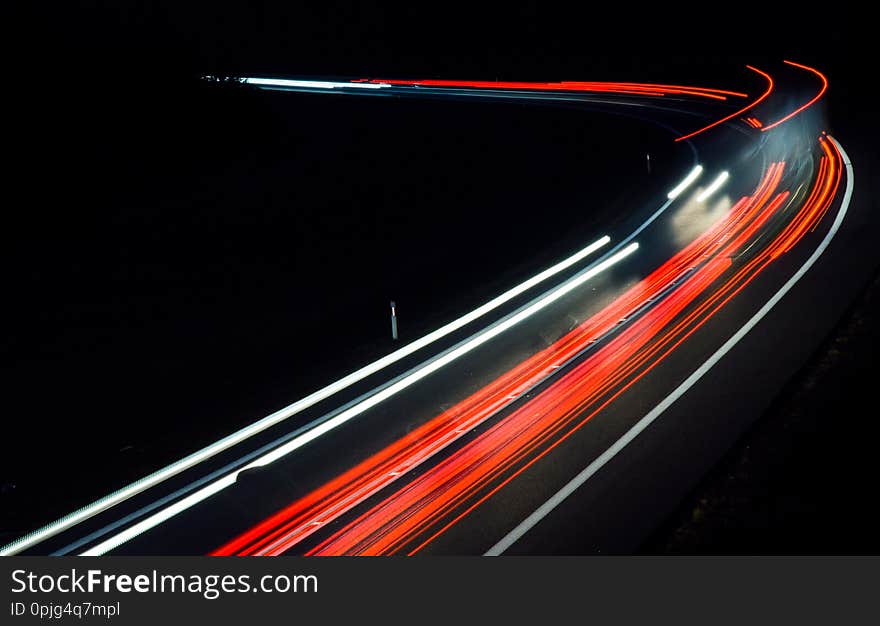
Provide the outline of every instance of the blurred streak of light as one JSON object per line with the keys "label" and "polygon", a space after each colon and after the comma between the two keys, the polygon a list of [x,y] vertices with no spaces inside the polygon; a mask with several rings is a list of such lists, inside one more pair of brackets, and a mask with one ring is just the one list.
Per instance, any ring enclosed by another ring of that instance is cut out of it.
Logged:
{"label": "blurred streak of light", "polygon": [[357,82],[359,83],[324,81],[263,78],[248,77],[243,79],[244,84],[251,84],[259,86],[270,86],[277,87],[331,89],[340,88],[371,89],[381,89],[389,86],[388,84],[378,83],[369,83]]}
{"label": "blurred streak of light", "polygon": [[703,168],[701,165],[696,165],[680,183],[667,194],[667,198],[671,200],[676,198],[685,190],[701,175]]}
{"label": "blurred streak of light", "polygon": [[[639,246],[636,241],[627,246],[573,279],[559,286],[517,313],[476,335],[418,369],[362,401],[314,427],[288,442],[259,457],[242,468],[195,492],[186,498],[186,506],[165,509],[153,515],[82,553],[86,556],[102,555],[216,493],[224,487],[234,483],[237,476],[240,472],[272,463],[359,415],[452,362],[540,311],[594,277],[607,270],[635,252]],[[224,485],[218,489],[217,484],[222,481]]]}
{"label": "blurred streak of light", "polygon": [[777,121],[762,128],[763,133],[777,126],[790,119],[812,105],[822,97],[828,88],[828,80],[823,74],[816,69],[808,66],[785,60],[784,63],[811,72],[819,77],[822,83],[822,86],[816,96],[815,96],[805,104],[790,113]]}
{"label": "blurred streak of light", "polygon": [[[737,267],[731,260],[740,250],[748,249],[791,197],[788,190],[778,191],[784,167],[775,163],[754,195],[739,202],[724,222],[728,226],[701,238],[700,254],[721,246],[672,293],[607,345],[536,398],[400,490],[338,530],[306,554],[415,554],[550,452],[637,381],[710,320],[772,263],[779,255],[791,249],[824,214],[839,185],[837,162],[841,160],[826,140],[820,139],[828,164],[815,178],[813,194],[761,252]],[[282,537],[256,543],[257,549],[244,553],[279,554],[289,549],[299,539]],[[637,337],[657,337],[632,354],[635,362],[620,361]],[[598,372],[604,371],[623,386],[616,389]],[[719,287],[709,290],[728,269],[734,271]],[[680,316],[688,302],[700,302],[684,318]],[[703,301],[695,299],[704,291],[710,295]]]}
{"label": "blurred streak of light", "polygon": [[709,186],[698,195],[697,200],[699,202],[703,202],[722,186],[729,178],[729,172],[723,170]]}
{"label": "blurred streak of light", "polygon": [[[827,234],[813,253],[794,275],[767,301],[761,309],[667,397],[631,427],[627,432],[552,496],[486,552],[485,556],[497,556],[502,554],[527,533],[585,483],[640,434],[696,383],[756,325],[760,322],[813,265],[824,252],[835,236],[847,212],[851,200],[853,188],[853,169],[849,157],[837,141],[829,136],[834,152],[830,155],[841,163],[840,172],[845,167],[847,171],[847,184],[838,213]],[[834,188],[839,187],[839,174]],[[823,149],[828,156],[827,146],[823,145]],[[816,219],[822,220],[824,213]]]}
{"label": "blurred streak of light", "polygon": [[605,235],[569,257],[494,298],[485,304],[387,355],[363,367],[287,406],[157,471],[36,530],[1,548],[0,555],[4,556],[14,554],[59,533],[173,477],[328,398],[375,373],[431,344],[494,310],[537,285],[589,256],[610,242],[610,237]]}
{"label": "blurred streak of light", "polygon": [[692,95],[721,100],[727,100],[726,96],[747,97],[747,94],[732,91],[700,87],[646,83],[609,82],[593,81],[532,82],[512,81],[466,81],[430,79],[426,80],[358,79],[358,83],[368,80],[372,83],[387,85],[462,88],[471,88],[489,90],[539,90],[562,91],[589,91],[626,93],[657,96],[666,94],[685,95]]}
{"label": "blurred streak of light", "polygon": [[[782,192],[770,200],[782,177],[783,164],[774,164],[753,197],[742,200],[733,212],[689,247],[689,253],[673,261],[688,266],[722,241],[724,245],[688,277],[679,288],[603,348],[539,396],[437,466],[420,475],[414,482],[351,522],[306,554],[375,554],[416,553],[559,444],[652,369],[727,302],[718,303],[746,273],[741,270],[682,320],[678,315],[733,265],[729,255],[754,239],[789,194]],[[277,554],[290,547],[282,541],[273,547],[264,548],[258,553]],[[578,417],[582,410],[591,405],[589,415]],[[420,536],[428,538],[411,547]]]}
{"label": "blurred streak of light", "polygon": [[[725,217],[646,280],[650,286],[639,285],[549,349],[549,354],[539,353],[462,403],[427,423],[400,441],[363,462],[314,492],[292,504],[217,550],[213,554],[277,554],[282,553],[379,491],[459,437],[461,432],[470,430],[507,404],[504,399],[523,393],[523,389],[564,359],[595,342],[595,338],[607,325],[629,317],[638,303],[653,302],[668,288],[671,277],[673,286],[682,276],[682,270],[692,271],[695,262],[719,246],[727,250],[737,250],[754,237],[787,197],[786,191],[769,201],[782,176],[783,164],[772,165],[753,196],[741,199]],[[615,380],[620,380],[619,362],[633,346],[625,330],[624,335],[610,340],[610,345],[603,350],[609,357],[605,359],[590,358],[591,363],[600,367]],[[714,260],[688,290],[695,297],[731,265],[727,255],[716,252]],[[528,429],[540,413],[535,403],[546,403],[554,395],[548,392],[516,411]],[[672,320],[690,298],[671,296],[668,310],[663,313],[663,320]],[[642,338],[654,336],[663,323],[651,325],[655,332],[637,333]],[[596,371],[587,379],[601,381]],[[409,522],[404,522],[401,531],[405,536]],[[518,427],[513,429],[514,439],[520,438]],[[427,495],[421,494],[418,501],[426,502]],[[327,544],[314,552],[324,552]],[[503,428],[501,423],[490,432]]]}
{"label": "blurred streak of light", "polygon": [[704,127],[685,135],[676,138],[675,141],[680,141],[685,140],[721,124],[751,109],[768,97],[774,88],[774,83],[772,77],[768,74],[748,64],[746,67],[764,77],[768,82],[767,88],[763,94],[751,103],[735,112],[716,121]]}

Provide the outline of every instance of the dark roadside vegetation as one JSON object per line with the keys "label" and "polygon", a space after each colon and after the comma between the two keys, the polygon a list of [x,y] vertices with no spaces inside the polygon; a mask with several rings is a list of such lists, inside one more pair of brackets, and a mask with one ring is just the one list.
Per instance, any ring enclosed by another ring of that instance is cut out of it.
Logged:
{"label": "dark roadside vegetation", "polygon": [[877,356],[880,352],[880,274],[876,276],[823,345],[757,423],[694,490],[667,521],[642,546],[640,552],[651,554],[880,554],[880,540],[875,532],[880,522],[880,512],[875,501],[877,469],[875,460],[880,424],[876,418]]}
{"label": "dark roadside vegetation", "polygon": [[[877,533],[880,511],[874,496],[880,471],[875,461],[880,427],[876,402],[880,345],[880,274],[876,268],[860,296],[849,306],[833,330],[755,424],[642,545],[639,553],[653,554],[880,554],[880,538]],[[852,28],[853,35],[839,47],[848,54],[828,54],[829,130],[846,145],[855,166],[856,192],[854,200],[875,213],[878,209],[878,170],[880,163],[875,147],[880,128],[871,104],[873,87],[864,81],[865,69],[858,51],[865,43]],[[877,264],[876,258],[854,259],[854,263]]]}

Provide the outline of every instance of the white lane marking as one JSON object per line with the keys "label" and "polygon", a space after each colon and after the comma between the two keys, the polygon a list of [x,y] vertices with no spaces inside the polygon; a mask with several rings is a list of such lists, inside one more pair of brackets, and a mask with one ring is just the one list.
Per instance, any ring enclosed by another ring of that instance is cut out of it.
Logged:
{"label": "white lane marking", "polygon": [[685,190],[701,175],[703,168],[701,165],[696,165],[691,171],[680,183],[667,194],[667,198],[671,200],[676,198]]}
{"label": "white lane marking", "polygon": [[0,549],[0,556],[15,554],[116,505],[218,454],[322,401],[396,362],[435,342],[503,305],[511,300],[584,259],[610,242],[610,237],[605,235],[576,253],[503,293],[470,312],[385,356],[361,368],[293,403],[155,472],[18,539]]}
{"label": "white lane marking", "polygon": [[725,183],[729,177],[729,172],[723,170],[716,178],[703,192],[699,194],[696,200],[699,202],[703,202],[707,199]]}
{"label": "white lane marking", "polygon": [[[640,244],[633,242],[584,273],[552,290],[543,297],[496,325],[486,329],[455,348],[430,362],[411,374],[375,394],[253,461],[219,480],[226,481],[225,486],[233,484],[238,473],[252,468],[265,466],[285,456],[378,404],[480,346],[563,297],[590,279],[613,266],[636,251]],[[94,556],[104,554],[218,492],[213,483],[198,490],[183,500],[156,513],[83,552],[81,556]]]}
{"label": "white lane marking", "polygon": [[668,396],[569,482],[487,551],[484,556],[497,556],[502,554],[536,525],[591,477],[644,430],[697,382],[759,322],[806,273],[822,254],[838,231],[848,209],[853,191],[854,177],[852,165],[848,156],[840,144],[828,134],[827,136],[837,147],[847,168],[847,186],[839,212],[828,233],[819,246],[804,264],[762,308],[721,347]]}

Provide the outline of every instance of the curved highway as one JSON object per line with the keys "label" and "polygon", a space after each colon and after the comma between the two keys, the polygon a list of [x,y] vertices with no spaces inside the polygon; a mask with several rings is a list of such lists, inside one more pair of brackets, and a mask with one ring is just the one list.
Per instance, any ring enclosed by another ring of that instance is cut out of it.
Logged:
{"label": "curved highway", "polygon": [[[572,106],[634,115],[661,125],[693,153],[693,161],[651,206],[636,207],[598,239],[456,320],[210,446],[4,547],[1,554],[123,554],[306,555],[481,554],[626,550],[755,414],[747,399],[779,391],[771,375],[760,391],[745,384],[763,367],[742,352],[755,338],[796,333],[774,318],[779,309],[805,308],[817,287],[812,277],[846,222],[854,187],[854,168],[842,144],[825,132],[819,108],[829,83],[818,69],[788,61],[772,68],[743,68],[754,81],[754,93],[714,87],[608,82],[512,83],[465,81],[365,79],[331,81],[250,77],[240,81],[255,88],[347,96],[477,99]],[[708,433],[707,397],[712,416],[740,415]],[[643,521],[621,524],[622,512],[644,511]],[[676,489],[649,489],[650,477],[662,477]]]}

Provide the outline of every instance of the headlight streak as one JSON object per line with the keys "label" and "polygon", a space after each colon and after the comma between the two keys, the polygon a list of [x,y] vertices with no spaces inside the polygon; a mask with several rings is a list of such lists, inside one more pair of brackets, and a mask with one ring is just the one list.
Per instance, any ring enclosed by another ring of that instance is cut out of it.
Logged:
{"label": "headlight streak", "polygon": [[839,209],[827,232],[809,257],[787,281],[769,298],[757,312],[700,365],[676,388],[566,484],[485,552],[485,556],[497,556],[502,554],[526,534],[605,466],[612,459],[632,442],[705,375],[761,321],[809,271],[834,239],[848,211],[854,187],[853,168],[849,157],[837,141],[829,136],[829,149],[833,148],[832,160],[839,162],[839,171],[847,169],[847,181]]}
{"label": "headlight streak", "polygon": [[[191,494],[95,546],[83,554],[94,555],[102,554],[119,546],[136,536],[151,529],[204,500],[226,486],[233,484],[238,471],[213,480],[227,481],[220,489],[212,482]],[[14,554],[29,547],[111,507],[117,502],[106,502],[114,498],[126,499],[150,487],[145,481],[157,478],[154,474],[40,529],[22,537],[2,548],[0,555]],[[611,239],[607,235],[572,256],[486,304],[468,315],[484,314],[489,308],[497,306],[530,287],[569,267],[608,243]],[[401,358],[418,345],[418,341],[434,340],[436,333],[450,331],[451,325],[464,322],[468,316],[463,317],[449,324],[358,371],[282,410],[287,411],[296,409],[297,405],[313,400],[315,395],[333,391],[333,385],[350,385],[366,376],[367,368],[383,366],[383,359]],[[626,246],[668,208],[672,201],[667,201],[634,231],[617,244],[600,261],[609,257]],[[149,514],[157,507],[147,506],[142,514]],[[108,533],[116,530],[115,523],[106,527]],[[263,420],[278,416],[274,413]],[[188,456],[181,463],[191,460]],[[155,484],[165,479],[161,477]]]}
{"label": "headlight streak", "polygon": [[336,89],[340,88],[363,89],[382,89],[390,86],[389,84],[377,83],[351,82],[338,82],[328,81],[306,80],[280,79],[267,78],[247,77],[243,79],[243,83],[264,87],[275,87],[297,89],[295,88],[308,89]]}
{"label": "headlight streak", "polygon": [[703,167],[700,165],[696,165],[689,173],[681,182],[681,183],[674,188],[667,194],[667,198],[671,200],[675,199],[684,191],[700,176],[703,171]]}
{"label": "headlight streak", "polygon": [[[328,420],[323,422],[288,442],[263,455],[219,481],[224,481],[224,487],[233,484],[238,474],[246,470],[267,465],[287,455],[366,411],[405,389],[520,323],[626,258],[638,249],[638,243],[634,241],[586,271],[552,290],[535,302],[499,323],[479,333],[450,351],[432,360],[419,369]],[[187,496],[184,500],[154,514],[83,552],[82,556],[93,556],[105,554],[126,542],[213,495],[219,491],[214,482]]]}
{"label": "headlight streak", "polygon": [[[815,182],[815,188],[827,189],[804,202],[777,236],[757,254],[743,264],[692,311],[683,315],[682,299],[696,301],[696,296],[733,268],[730,254],[748,245],[772,220],[781,221],[780,208],[790,199],[787,191],[777,192],[783,168],[771,169],[754,195],[736,204],[736,232],[718,232],[709,241],[726,243],[668,299],[538,397],[442,461],[396,493],[392,493],[325,539],[306,554],[415,554],[545,456],[639,380],[723,308],[783,252],[792,248],[807,232],[803,224],[815,224],[836,192],[838,157],[823,139],[824,157],[834,161]],[[617,363],[628,333],[636,333],[639,325],[642,333],[656,338],[644,344],[628,364]],[[292,547],[276,540],[269,554],[282,553]],[[613,377],[603,385],[596,384],[604,378],[594,369],[604,367]]]}
{"label": "headlight streak", "polygon": [[[501,83],[485,81],[458,82],[454,81],[388,81],[361,79],[348,82],[255,78],[247,78],[242,81],[260,87],[311,90],[365,89],[374,92],[396,86],[452,87],[456,88],[490,90],[495,89],[512,91],[516,90],[535,91],[541,90],[578,92],[583,91],[593,91],[635,95],[662,96],[668,94],[697,96],[715,99],[726,99],[726,96],[746,97],[746,94],[734,92],[694,87],[632,83],[595,83],[579,82],[545,83]],[[814,231],[828,210],[839,186],[842,170],[838,165],[839,155],[835,155],[830,148],[828,141],[820,138],[824,155],[820,158],[816,179],[824,182],[813,187],[801,209],[786,227],[782,234],[773,242],[781,241],[766,260],[767,264],[796,245],[806,233]],[[179,465],[209,450],[212,446],[199,451],[188,457],[132,484],[45,527],[27,535],[0,549],[0,555],[13,554],[39,542],[99,513],[140,492],[236,444],[237,441],[202,457],[185,467]],[[101,554],[112,549],[145,529],[150,528],[235,482],[238,472],[248,468],[268,464],[327,432],[335,426],[320,430],[322,425],[302,435],[302,440],[298,437],[280,448],[269,453],[237,471],[218,480],[151,517],[152,523],[135,533],[129,528],[127,537],[120,540],[124,533],[91,549],[83,554]],[[374,366],[382,360],[381,359],[298,402],[266,417],[218,442],[214,446],[219,445],[247,430],[274,418],[280,421],[328,397],[372,373],[367,373],[339,388],[330,390],[332,387]],[[745,219],[742,207],[752,201],[759,204],[764,203],[764,209],[767,218],[783,204],[790,199],[786,192],[779,193],[768,203],[771,188],[759,202],[760,188],[751,198],[744,198],[731,209],[731,214],[737,213],[738,217],[732,219],[731,224],[752,220],[757,224],[758,218],[753,215]],[[753,117],[743,118],[746,123],[763,131],[768,130],[790,119],[819,100],[827,89],[827,80],[818,70],[789,61],[784,62],[788,64],[814,73],[822,79],[823,85],[818,94],[805,104],[772,124],[763,127],[758,119]],[[761,73],[768,79],[769,89],[754,102],[735,113],[689,135],[675,139],[682,140],[722,123],[732,117],[752,108],[769,95],[773,88],[772,77],[748,65],[751,70]],[[509,400],[514,400],[531,388],[522,386],[546,379],[549,374],[545,371],[544,378],[518,378],[518,387],[504,397]],[[702,192],[698,195],[697,200],[703,202],[722,186],[728,177],[728,172],[723,172]],[[667,194],[670,201],[683,192],[702,172],[702,166],[696,166],[699,170],[692,180],[680,190],[677,188]],[[271,553],[278,553],[279,546],[285,543],[284,537],[279,544],[277,539],[270,544],[263,544],[263,549],[269,549]],[[719,235],[716,246],[727,245],[730,233]],[[431,455],[436,454],[450,443],[436,440],[436,449],[431,451]],[[677,302],[678,294],[663,300],[660,310],[671,302]],[[388,475],[395,477],[400,476],[411,468],[392,470]],[[408,349],[418,342],[414,342],[383,358],[389,358]],[[701,284],[698,277],[691,277],[688,270],[688,283],[694,285]],[[501,410],[502,406],[498,406],[484,415],[484,420]],[[325,392],[326,396],[316,399],[309,404],[301,405],[312,397]],[[554,371],[561,367],[558,357],[549,367]],[[287,415],[279,418],[280,414],[298,405],[302,406]],[[628,254],[635,250],[638,244],[634,244],[621,251]],[[270,427],[273,424],[266,424],[264,428],[252,432],[239,441]],[[746,285],[744,284],[722,302],[727,302]],[[608,243],[608,237],[604,240],[590,245],[600,247]],[[179,468],[157,479],[159,475],[174,467]],[[454,432],[459,435],[467,431],[459,426]],[[567,262],[567,260],[541,273],[544,274]],[[448,327],[469,316],[464,316],[446,326]],[[628,320],[628,312],[623,315],[620,321]],[[569,350],[575,349],[576,343],[568,345]],[[317,520],[316,526],[323,524],[325,520]],[[752,280],[753,275],[746,280],[746,284]],[[508,292],[492,301],[503,298]],[[386,364],[373,371],[380,371]],[[673,277],[673,283],[681,279]],[[595,343],[597,339],[591,339],[590,344]],[[423,346],[413,348],[413,352]],[[421,458],[419,464],[427,459]],[[626,387],[635,382],[633,379]],[[524,372],[531,375],[536,372]],[[381,486],[373,493],[385,487]],[[781,177],[781,166],[778,171]],[[694,173],[693,169],[688,178]],[[432,333],[421,339],[429,337]]]}
{"label": "headlight streak", "polygon": [[729,173],[726,171],[722,171],[710,185],[697,196],[696,200],[699,202],[703,202],[718,190],[729,178]]}
{"label": "headlight streak", "polygon": [[[741,289],[742,281],[760,266],[753,261],[735,274],[734,278],[675,326],[668,339],[657,343],[635,363],[622,367],[618,360],[627,349],[627,333],[636,333],[639,325],[653,324],[654,331],[645,335],[654,336],[715,280],[730,267],[729,253],[749,244],[789,197],[787,190],[773,195],[781,180],[782,164],[772,166],[754,195],[738,202],[724,221],[682,252],[677,264],[660,268],[658,276],[664,281],[678,270],[711,251],[713,258],[691,276],[683,287],[601,350],[610,379],[605,386],[594,390],[591,401],[601,399],[660,350],[686,331],[688,336]],[[423,461],[420,440],[438,426],[433,421],[391,450],[376,455],[327,485],[297,502],[218,550],[213,554],[277,554],[285,552],[327,523],[395,480],[399,472],[408,469],[403,449]],[[448,480],[459,481],[468,464],[457,456],[468,453],[459,451],[422,475],[413,483],[375,507],[312,550],[311,554],[361,553],[376,554],[396,552],[403,545],[386,539],[393,535],[411,537],[419,532],[415,527],[432,522],[419,511],[437,498],[444,498],[433,491],[446,493],[452,500],[434,510],[443,512],[456,507],[458,490],[439,488]],[[554,385],[558,393],[547,390],[462,449],[482,449],[476,466],[485,465],[487,449],[498,450],[499,442],[489,445],[485,439],[495,432],[515,433],[504,445],[516,446],[515,441],[524,438],[536,416],[541,416],[541,407],[558,405],[565,393],[563,380],[577,386],[577,377],[573,371]],[[538,355],[495,383],[450,411],[460,418],[482,402],[489,406],[523,380],[519,376],[531,366],[537,373],[553,366],[550,352]],[[602,314],[559,342],[560,359],[577,348],[577,341],[591,343],[595,335],[583,334],[587,327],[595,332],[602,323],[615,320],[632,306],[632,301],[625,296]],[[576,369],[602,366],[598,352]],[[816,216],[812,201],[808,201],[798,215]],[[473,475],[498,475],[484,467]],[[636,292],[642,297],[652,290],[644,287]],[[418,500],[417,510],[404,505]],[[576,404],[583,409],[585,400],[579,397]],[[409,521],[397,528],[395,519]],[[589,380],[601,380],[594,370]],[[622,393],[623,388],[597,410]],[[686,338],[680,337],[669,351]],[[711,308],[712,313],[705,317],[700,316]],[[509,426],[520,419],[519,427]],[[392,474],[396,476],[391,482],[386,477]],[[770,262],[765,252],[762,261]],[[423,520],[414,526],[414,518]],[[785,234],[775,241],[789,238]],[[374,542],[371,537],[384,537]],[[358,532],[351,531],[357,523]]]}
{"label": "headlight streak", "polygon": [[768,124],[761,129],[763,133],[781,124],[795,116],[809,107],[819,100],[824,94],[828,87],[828,82],[826,77],[816,69],[808,66],[785,60],[784,63],[813,73],[820,78],[822,85],[816,96],[803,105],[772,124]]}
{"label": "headlight streak", "polygon": [[303,90],[369,89],[376,90],[391,87],[427,87],[441,89],[511,92],[581,92],[660,97],[667,95],[681,95],[707,98],[717,100],[726,100],[728,96],[745,98],[747,94],[725,90],[690,86],[616,82],[584,81],[544,82],[477,81],[435,80],[403,80],[357,79],[349,81],[323,81],[317,80],[244,77],[241,82],[266,89]]}
{"label": "headlight streak", "polygon": [[472,311],[383,357],[361,368],[293,403],[249,425],[190,455],[34,531],[23,536],[0,549],[0,556],[12,555],[55,535],[187,470],[295,415],[464,327],[586,258],[610,242],[610,237],[606,235],[567,258],[503,293]]}
{"label": "headlight streak", "polygon": [[761,96],[746,106],[710,124],[683,136],[676,138],[675,141],[682,141],[693,137],[738,116],[751,109],[766,99],[772,93],[774,86],[773,78],[765,72],[752,66],[748,65],[746,67],[764,77],[768,82],[768,86]]}

